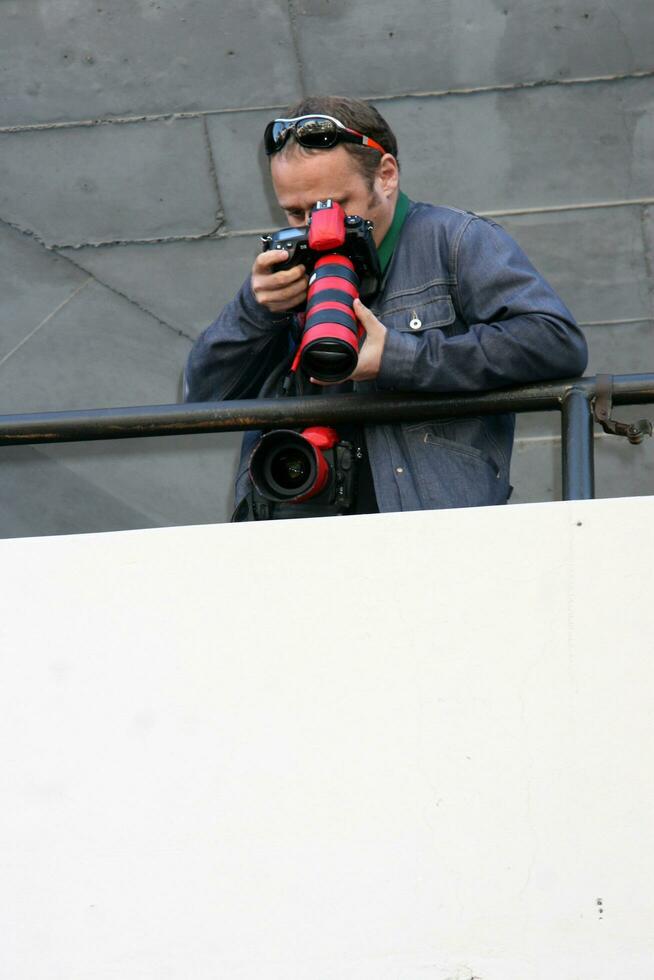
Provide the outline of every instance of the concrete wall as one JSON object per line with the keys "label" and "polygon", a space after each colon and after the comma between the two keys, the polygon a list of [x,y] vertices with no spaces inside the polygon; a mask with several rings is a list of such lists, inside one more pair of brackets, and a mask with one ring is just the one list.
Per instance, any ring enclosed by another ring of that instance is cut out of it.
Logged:
{"label": "concrete wall", "polygon": [[[654,497],[279,523],[163,529],[0,542],[0,563],[13,571],[4,587],[0,681],[0,973],[2,980],[556,980],[652,980],[654,941],[651,757],[654,749],[652,571]],[[616,573],[615,555],[630,556],[625,574]]]}
{"label": "concrete wall", "polygon": [[[257,231],[279,224],[258,143],[264,123],[275,111],[305,93],[337,91],[372,99],[398,131],[405,189],[414,198],[460,206],[496,216],[518,239],[585,325],[591,348],[590,372],[654,370],[654,167],[654,38],[650,0],[526,4],[513,0],[407,0],[400,8],[389,0],[114,0],[90,5],[79,0],[5,0],[0,6],[0,413],[167,402],[179,398],[180,371],[191,343],[246,275],[258,246]],[[136,442],[1,450],[0,533],[6,536],[205,522],[227,518],[238,435]],[[534,417],[521,420],[513,474],[516,502],[557,497],[560,482],[555,419]],[[598,494],[650,493],[654,485],[654,446],[636,449],[603,436],[598,439]]]}

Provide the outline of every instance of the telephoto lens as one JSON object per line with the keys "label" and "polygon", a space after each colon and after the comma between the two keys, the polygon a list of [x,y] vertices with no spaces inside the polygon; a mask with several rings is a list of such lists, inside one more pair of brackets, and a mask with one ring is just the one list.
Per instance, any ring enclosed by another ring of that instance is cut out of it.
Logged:
{"label": "telephoto lens", "polygon": [[327,254],[318,259],[310,282],[307,299],[306,317],[301,345],[300,366],[307,375],[321,381],[337,383],[347,378],[355,369],[358,361],[359,341],[359,326],[353,310],[354,299],[359,296],[359,280],[352,261],[346,256],[338,254]]}

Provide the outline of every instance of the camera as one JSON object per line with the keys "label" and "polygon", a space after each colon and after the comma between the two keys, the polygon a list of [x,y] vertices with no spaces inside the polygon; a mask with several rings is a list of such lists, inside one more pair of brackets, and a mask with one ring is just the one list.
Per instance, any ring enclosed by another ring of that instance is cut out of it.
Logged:
{"label": "camera", "polygon": [[[316,203],[306,227],[282,229],[262,238],[262,250],[288,250],[289,258],[275,267],[278,272],[303,263],[309,276],[306,310],[301,316],[302,332],[289,377],[300,367],[304,373],[321,381],[337,383],[346,379],[357,366],[361,329],[353,310],[354,298],[370,299],[379,290],[381,279],[380,265],[372,233],[373,223],[355,215],[346,215],[340,205],[328,199]],[[358,465],[362,451],[330,427],[314,426],[303,430],[277,429],[263,434],[253,449],[248,463],[251,491],[241,500],[232,520],[262,520],[337,515],[350,512],[355,502]]]}
{"label": "camera", "polygon": [[249,472],[253,489],[251,504],[254,519],[263,519],[337,515],[348,512],[354,500],[356,461],[356,451],[349,442],[341,441],[337,432],[333,428],[317,426],[299,432],[294,430],[275,430],[263,435],[252,452],[249,463]]}
{"label": "camera", "polygon": [[274,271],[282,271],[303,263],[309,276],[309,287],[302,335],[292,371],[299,366],[305,374],[324,382],[337,383],[346,379],[354,370],[357,364],[361,329],[353,311],[354,298],[368,300],[376,294],[381,284],[381,273],[378,256],[372,233],[373,223],[356,215],[346,215],[339,204],[328,199],[316,203],[306,227],[282,229],[262,238],[262,251],[286,249],[289,253],[289,259],[276,266]]}

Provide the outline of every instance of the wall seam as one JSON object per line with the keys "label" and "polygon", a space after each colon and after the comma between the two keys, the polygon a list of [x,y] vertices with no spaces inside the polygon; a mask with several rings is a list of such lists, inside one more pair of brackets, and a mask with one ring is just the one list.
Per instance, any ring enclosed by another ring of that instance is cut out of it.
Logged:
{"label": "wall seam", "polygon": [[[547,87],[594,85],[604,83],[613,83],[654,77],[654,68],[634,72],[563,79],[544,79],[500,85],[462,87],[445,89],[409,91],[398,93],[361,96],[364,102],[388,102],[411,98],[421,99],[472,96],[486,93],[519,91]],[[286,108],[286,104],[276,104],[220,108],[203,110],[154,113],[144,113],[134,116],[101,117],[90,119],[50,122],[14,124],[0,127],[0,135],[45,130],[67,129],[81,127],[85,128],[107,125],[123,125],[171,120],[200,118],[207,116],[262,111],[275,111]],[[303,76],[303,67],[298,53],[298,68]],[[301,77],[302,95],[305,91],[305,82]],[[289,0],[289,13],[292,0]]]}
{"label": "wall seam", "polygon": [[[37,234],[29,229],[24,229],[9,222],[5,222],[20,231],[35,238],[48,250],[95,248],[136,245],[150,245],[205,241],[219,241],[245,237],[257,237],[270,232],[271,226],[255,228],[226,230],[224,226],[218,229],[194,235],[167,236],[154,238],[132,239],[123,239],[73,243],[59,242],[49,245],[42,241]],[[578,211],[633,207],[654,204],[654,198],[611,201],[592,203],[575,203],[545,207],[523,208],[499,210],[480,210],[475,213],[482,217],[500,218],[527,215],[542,215]]]}
{"label": "wall seam", "polygon": [[579,326],[587,327],[610,326],[625,326],[643,323],[654,322],[654,316],[646,315],[647,316],[619,319],[606,319],[590,321],[577,321]]}
{"label": "wall seam", "polygon": [[[645,205],[654,204],[654,198],[635,199],[597,202],[581,202],[559,205],[497,210],[480,210],[474,213],[481,217],[510,217],[514,216],[546,214],[571,211],[596,210],[625,207],[641,207]],[[256,236],[270,232],[268,228],[252,228],[250,229],[236,229],[222,232],[216,237],[220,239],[225,238]]]}
{"label": "wall seam", "polygon": [[287,0],[287,6],[292,47],[295,57],[298,74],[298,78],[302,99],[307,96],[304,66],[301,54],[298,27],[298,14],[295,5],[295,0]]}
{"label": "wall seam", "polygon": [[[60,254],[58,250],[63,249],[80,250],[86,248],[97,248],[111,246],[144,245],[162,244],[189,241],[199,241],[207,239],[218,239],[229,236],[228,232],[222,232],[217,229],[195,235],[165,236],[148,239],[122,239],[85,242],[58,242],[48,243],[33,229],[23,226],[0,215],[0,223],[25,236],[33,239],[46,250]],[[70,260],[67,255],[62,257]]]}
{"label": "wall seam", "polygon": [[621,199],[612,201],[590,202],[578,202],[567,204],[545,206],[527,207],[511,209],[478,211],[478,214],[483,217],[505,216],[504,217],[546,213],[552,213],[582,210],[596,210],[621,207],[642,207],[643,205],[654,204],[654,198],[645,197],[638,199]]}
{"label": "wall seam", "polygon": [[213,233],[217,232],[221,228],[225,226],[225,214],[219,185],[216,165],[208,129],[208,125],[206,116],[202,118],[202,127],[208,159],[209,165],[209,171],[216,196],[217,206],[215,215],[216,219],[216,224]]}
{"label": "wall seam", "polygon": [[[530,443],[546,443],[550,442],[557,443],[561,441],[562,435],[552,434],[550,435],[528,436],[516,436],[515,441],[516,446],[519,444],[524,445]],[[606,440],[615,439],[615,436],[599,431],[594,431],[593,436],[593,441],[597,442]]]}
{"label": "wall seam", "polygon": [[365,101],[382,102],[394,101],[406,98],[443,98],[453,96],[465,96],[499,92],[506,92],[527,90],[547,87],[593,85],[610,82],[617,82],[654,77],[654,67],[630,72],[591,76],[582,76],[571,78],[549,78],[520,82],[482,86],[454,87],[449,89],[408,91],[404,93],[392,93],[365,96]]}
{"label": "wall seam", "polygon": [[640,222],[645,264],[647,272],[647,292],[651,311],[654,315],[654,257],[653,253],[654,243],[654,234],[651,238],[648,230],[649,208],[645,205],[640,212]]}

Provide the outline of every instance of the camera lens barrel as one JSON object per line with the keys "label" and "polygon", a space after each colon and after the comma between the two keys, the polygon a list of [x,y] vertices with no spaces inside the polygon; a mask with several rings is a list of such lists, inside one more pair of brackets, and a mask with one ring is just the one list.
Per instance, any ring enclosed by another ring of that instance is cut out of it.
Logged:
{"label": "camera lens barrel", "polygon": [[354,370],[358,361],[359,341],[359,326],[353,310],[354,299],[359,296],[359,279],[352,261],[346,256],[339,254],[325,254],[317,260],[308,291],[305,325],[300,346],[300,366],[306,374],[321,381],[337,383],[348,377]]}
{"label": "camera lens barrel", "polygon": [[330,468],[321,451],[300,434],[291,430],[276,430],[263,436],[253,451],[249,465],[250,477],[254,486],[263,497],[274,502],[297,503],[307,500],[321,492],[329,480]]}

